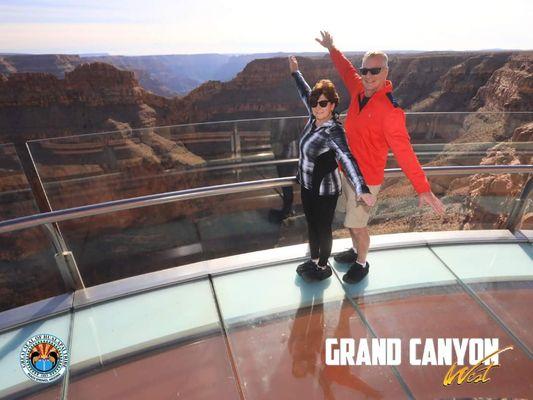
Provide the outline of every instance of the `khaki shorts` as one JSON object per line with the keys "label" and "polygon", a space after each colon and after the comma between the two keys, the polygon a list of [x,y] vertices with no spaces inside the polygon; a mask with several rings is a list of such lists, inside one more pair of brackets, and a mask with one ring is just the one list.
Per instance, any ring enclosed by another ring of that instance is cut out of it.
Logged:
{"label": "khaki shorts", "polygon": [[[353,188],[342,172],[341,174],[342,188],[342,192],[338,199],[337,206],[337,211],[344,212],[346,213],[344,222],[344,226],[348,228],[362,228],[367,226],[370,216],[371,208],[361,201],[356,202],[356,195]],[[380,189],[381,185],[368,185],[369,190],[376,197]]]}

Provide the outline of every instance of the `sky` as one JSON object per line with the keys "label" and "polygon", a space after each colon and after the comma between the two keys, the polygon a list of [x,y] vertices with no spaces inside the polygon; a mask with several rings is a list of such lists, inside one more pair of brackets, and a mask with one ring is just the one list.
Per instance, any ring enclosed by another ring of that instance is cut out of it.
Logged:
{"label": "sky", "polygon": [[440,50],[533,49],[533,0],[444,0],[440,1],[422,0],[319,1],[273,0],[262,1],[244,0],[108,0],[104,1],[94,0],[0,0],[0,53],[55,53],[72,54],[103,53],[129,55],[168,54],[293,52],[322,51],[321,46],[313,40],[321,30],[331,31],[337,47],[344,51],[389,50]]}

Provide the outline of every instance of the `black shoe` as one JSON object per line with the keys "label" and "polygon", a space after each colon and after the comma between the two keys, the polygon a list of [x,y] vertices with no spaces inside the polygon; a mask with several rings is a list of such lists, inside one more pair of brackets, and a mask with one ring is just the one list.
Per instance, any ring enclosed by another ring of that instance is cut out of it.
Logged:
{"label": "black shoe", "polygon": [[332,275],[332,271],[331,267],[328,263],[325,267],[321,268],[313,262],[314,266],[301,272],[301,277],[307,282],[321,281],[328,278]]}
{"label": "black shoe", "polygon": [[357,283],[364,279],[367,274],[368,274],[369,270],[369,264],[367,261],[365,267],[363,267],[357,263],[353,263],[350,267],[346,274],[342,278],[344,282],[351,284]]}
{"label": "black shoe", "polygon": [[309,260],[297,266],[296,271],[297,273],[301,275],[301,274],[304,270],[312,268],[316,265],[312,260],[313,259],[309,259]]}
{"label": "black shoe", "polygon": [[351,264],[355,262],[357,259],[357,254],[352,247],[349,249],[343,252],[339,253],[334,256],[334,260],[339,263],[347,263]]}

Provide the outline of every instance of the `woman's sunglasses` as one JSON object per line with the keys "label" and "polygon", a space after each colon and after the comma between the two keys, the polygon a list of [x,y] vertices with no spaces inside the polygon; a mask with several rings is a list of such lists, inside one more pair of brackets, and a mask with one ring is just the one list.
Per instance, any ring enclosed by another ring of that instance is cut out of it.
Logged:
{"label": "woman's sunglasses", "polygon": [[369,72],[373,75],[377,75],[381,72],[382,68],[381,67],[378,67],[374,68],[360,68],[359,70],[362,75],[367,75],[368,71]]}
{"label": "woman's sunglasses", "polygon": [[325,108],[328,105],[329,101],[329,100],[316,101],[318,100],[316,99],[310,99],[310,104],[312,108],[317,107],[318,104],[321,108]]}

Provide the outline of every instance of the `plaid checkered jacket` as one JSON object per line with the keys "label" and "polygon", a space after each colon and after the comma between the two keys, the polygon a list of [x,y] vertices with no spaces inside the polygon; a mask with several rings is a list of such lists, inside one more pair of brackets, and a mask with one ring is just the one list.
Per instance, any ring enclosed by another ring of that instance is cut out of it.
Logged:
{"label": "plaid checkered jacket", "polygon": [[341,165],[346,176],[358,195],[365,193],[370,193],[355,159],[352,155],[347,144],[344,130],[340,121],[334,118],[317,128],[315,124],[315,119],[309,101],[311,90],[300,71],[296,71],[292,75],[295,80],[299,95],[307,109],[309,118],[302,132],[299,144],[300,157],[297,178],[300,184],[306,188],[322,196],[341,194],[341,184],[337,162]]}

